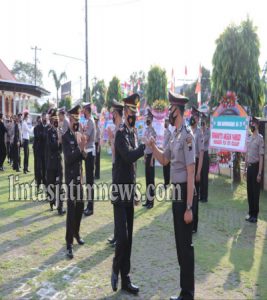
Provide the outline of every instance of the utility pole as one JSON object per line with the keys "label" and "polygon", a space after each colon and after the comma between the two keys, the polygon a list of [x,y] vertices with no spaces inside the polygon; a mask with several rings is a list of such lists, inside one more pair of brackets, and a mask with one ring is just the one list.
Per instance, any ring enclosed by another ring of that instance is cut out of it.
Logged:
{"label": "utility pole", "polygon": [[42,48],[38,48],[36,45],[35,47],[31,47],[32,51],[33,49],[35,53],[35,59],[34,57],[35,65],[35,85],[36,87],[37,73],[37,51],[40,51],[41,49]]}
{"label": "utility pole", "polygon": [[86,77],[85,75],[86,81],[86,97],[85,101],[88,102],[89,102],[89,94],[88,77],[89,79],[88,70],[88,9],[87,0],[85,0],[85,65]]}

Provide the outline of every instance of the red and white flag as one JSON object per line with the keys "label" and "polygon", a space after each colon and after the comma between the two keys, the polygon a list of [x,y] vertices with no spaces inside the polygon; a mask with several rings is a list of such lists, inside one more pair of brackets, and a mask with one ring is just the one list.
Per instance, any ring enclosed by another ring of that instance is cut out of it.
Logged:
{"label": "red and white flag", "polygon": [[201,82],[202,72],[201,63],[199,67],[199,72],[198,79],[195,91],[195,94],[199,95],[198,96],[198,107],[202,106],[201,105]]}

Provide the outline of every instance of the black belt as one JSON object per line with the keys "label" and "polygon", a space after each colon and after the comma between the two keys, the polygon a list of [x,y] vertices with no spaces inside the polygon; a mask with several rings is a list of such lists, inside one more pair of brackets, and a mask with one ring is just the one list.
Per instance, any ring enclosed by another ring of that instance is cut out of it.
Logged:
{"label": "black belt", "polygon": [[248,167],[255,166],[259,164],[259,162],[255,162],[257,163],[248,163]]}

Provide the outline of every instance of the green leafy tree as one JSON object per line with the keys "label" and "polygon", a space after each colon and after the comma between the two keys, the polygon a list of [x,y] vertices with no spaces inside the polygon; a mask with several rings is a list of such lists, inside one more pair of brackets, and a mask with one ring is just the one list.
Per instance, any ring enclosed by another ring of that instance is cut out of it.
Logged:
{"label": "green leafy tree", "polygon": [[[11,71],[14,74],[18,81],[33,84],[35,83],[35,65],[31,63],[25,63],[21,61],[17,60],[14,63],[14,64]],[[36,84],[40,86],[44,83],[42,83],[42,78],[43,76],[41,70],[37,68],[36,73]]]}
{"label": "green leafy tree", "polygon": [[105,101],[107,92],[107,88],[106,88],[104,80],[98,80],[96,79],[95,83],[92,90],[92,100],[94,104],[95,104],[97,108],[97,112],[100,113],[102,108],[103,108]]}
{"label": "green leafy tree", "polygon": [[111,106],[111,104],[113,99],[115,99],[119,101],[122,99],[122,95],[120,82],[118,78],[115,75],[110,82],[109,85],[107,93],[106,103],[106,107],[107,106],[109,110]]}
{"label": "green leafy tree", "polygon": [[216,41],[216,49],[213,56],[212,87],[212,99],[211,103],[214,107],[223,95],[225,95],[228,90],[236,92],[240,104],[250,107],[252,115],[258,115],[264,99],[262,82],[260,78],[259,55],[260,53],[259,48],[260,46],[258,36],[255,28],[251,20],[248,18],[239,25],[229,25]]}
{"label": "green leafy tree", "polygon": [[141,70],[142,71],[137,72],[133,72],[130,76],[130,81],[131,85],[133,82],[133,91],[134,93],[138,92],[138,81],[140,84],[140,90],[144,92],[146,86],[145,81],[146,77],[145,72]]}
{"label": "green leafy tree", "polygon": [[56,71],[51,69],[48,74],[49,76],[52,75],[56,89],[57,93],[56,104],[58,108],[58,103],[59,97],[58,92],[62,84],[62,81],[67,79],[67,76],[65,72],[63,72],[58,76],[56,72],[54,72]]}
{"label": "green leafy tree", "polygon": [[167,82],[166,71],[158,66],[151,66],[149,73],[148,71],[147,87],[146,94],[148,102],[148,104],[152,105],[153,101],[157,100],[158,99],[166,99],[167,97]]}

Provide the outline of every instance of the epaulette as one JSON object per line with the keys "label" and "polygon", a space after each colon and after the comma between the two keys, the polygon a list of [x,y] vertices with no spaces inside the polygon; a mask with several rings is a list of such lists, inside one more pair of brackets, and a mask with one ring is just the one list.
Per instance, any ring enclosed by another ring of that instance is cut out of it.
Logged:
{"label": "epaulette", "polygon": [[191,133],[191,128],[188,126],[184,126],[187,133]]}

